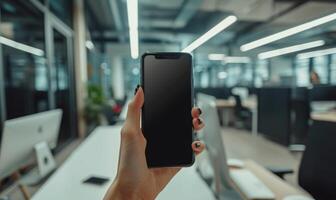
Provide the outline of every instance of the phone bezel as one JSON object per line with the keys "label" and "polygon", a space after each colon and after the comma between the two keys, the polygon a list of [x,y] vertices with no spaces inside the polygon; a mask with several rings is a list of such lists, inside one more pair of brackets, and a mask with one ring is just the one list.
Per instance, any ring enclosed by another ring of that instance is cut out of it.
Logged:
{"label": "phone bezel", "polygon": [[[145,94],[144,68],[144,65],[145,57],[148,56],[162,57],[163,59],[167,58],[176,57],[180,57],[181,55],[185,55],[189,57],[190,61],[190,66],[191,70],[190,72],[190,76],[191,84],[190,82],[191,88],[191,106],[190,110],[193,108],[194,104],[194,95],[193,74],[193,62],[191,54],[187,53],[179,52],[155,52],[151,53],[144,53],[141,57],[141,67],[140,72],[141,76],[140,80],[140,84]],[[147,164],[149,168],[164,167],[188,167],[193,165],[195,161],[195,155],[192,151],[191,159],[190,162],[181,164],[161,165],[148,165],[148,162]],[[144,116],[145,108],[143,105],[142,110],[142,114],[141,127],[143,131],[145,125],[144,121],[145,123]],[[191,145],[194,140],[194,134],[192,122],[191,123],[191,141],[190,148],[192,148]]]}

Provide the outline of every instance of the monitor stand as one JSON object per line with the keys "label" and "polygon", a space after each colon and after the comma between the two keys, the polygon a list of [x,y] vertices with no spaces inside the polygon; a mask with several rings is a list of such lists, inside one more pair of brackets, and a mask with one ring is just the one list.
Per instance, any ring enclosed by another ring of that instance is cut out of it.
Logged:
{"label": "monitor stand", "polygon": [[37,166],[26,175],[22,176],[20,183],[24,185],[35,185],[39,183],[47,176],[56,168],[56,164],[55,160],[47,143],[45,142],[40,142],[34,146],[34,149],[37,162]]}

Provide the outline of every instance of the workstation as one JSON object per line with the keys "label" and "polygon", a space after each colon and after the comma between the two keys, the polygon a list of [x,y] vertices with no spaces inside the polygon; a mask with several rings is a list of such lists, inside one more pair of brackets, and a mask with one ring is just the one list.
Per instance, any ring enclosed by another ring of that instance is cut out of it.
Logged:
{"label": "workstation", "polygon": [[[193,143],[199,141],[206,146],[201,152],[195,152],[194,163],[181,168],[154,198],[160,200],[172,199],[221,200],[329,200],[336,199],[336,104],[336,2],[332,0],[258,0],[165,0],[0,0],[0,200],[85,200],[100,199],[109,200],[108,194],[117,179],[132,181],[136,180],[136,176],[122,176],[119,171],[126,122],[130,117],[129,104],[136,100],[139,84],[143,87],[145,56],[157,52],[175,52],[161,55],[177,55],[181,52],[191,56],[191,91],[192,105],[200,109],[198,123],[205,123],[199,130],[192,124]],[[161,106],[171,98],[163,93],[159,101],[152,101],[146,108]],[[182,116],[174,116],[169,122],[169,130],[181,129],[175,124]],[[179,139],[172,134],[166,144],[176,148]],[[170,77],[168,73],[156,79],[166,80]]]}

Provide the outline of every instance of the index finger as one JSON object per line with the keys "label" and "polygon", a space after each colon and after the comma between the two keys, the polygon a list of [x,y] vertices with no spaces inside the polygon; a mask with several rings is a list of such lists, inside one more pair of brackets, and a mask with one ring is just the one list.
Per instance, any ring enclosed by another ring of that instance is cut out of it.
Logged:
{"label": "index finger", "polygon": [[193,107],[191,113],[193,118],[198,118],[202,113],[201,109],[197,107]]}
{"label": "index finger", "polygon": [[136,125],[140,127],[140,121],[141,109],[143,105],[144,101],[144,94],[142,88],[140,87],[136,93],[132,101],[129,103],[128,108],[126,120],[126,123],[129,123],[133,125]]}

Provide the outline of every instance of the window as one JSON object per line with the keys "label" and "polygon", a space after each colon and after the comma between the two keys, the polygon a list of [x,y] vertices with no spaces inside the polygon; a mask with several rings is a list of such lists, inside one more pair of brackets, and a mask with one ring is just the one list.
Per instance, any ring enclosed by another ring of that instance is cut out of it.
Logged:
{"label": "window", "polygon": [[247,63],[249,64],[244,64],[242,67],[242,76],[241,85],[245,85],[248,86],[252,85],[253,77],[253,67],[251,63]]}
{"label": "window", "polygon": [[255,73],[255,79],[254,86],[257,87],[261,87],[265,81],[269,79],[268,60],[257,60],[256,64]]}
{"label": "window", "polygon": [[228,64],[227,72],[226,85],[227,86],[229,87],[237,85],[240,81],[241,76],[242,74],[242,70],[240,66],[240,64]]}
{"label": "window", "polygon": [[331,55],[331,64],[330,68],[331,66],[330,71],[330,84],[336,85],[336,54],[332,54],[334,55]]}
{"label": "window", "polygon": [[296,59],[295,63],[296,69],[295,67],[296,85],[301,87],[306,86],[308,86],[310,84],[309,75],[309,59]]}
{"label": "window", "polygon": [[56,29],[53,29],[53,33],[54,63],[53,67],[54,67],[55,78],[52,79],[55,92],[54,91],[55,107],[63,110],[62,120],[59,137],[59,144],[63,144],[72,138],[73,138],[76,132],[76,110],[74,104],[74,91],[73,86],[71,68],[73,68],[73,64],[68,56],[71,56],[70,48],[68,48],[68,38]]}
{"label": "window", "polygon": [[1,3],[1,17],[0,30],[1,36],[4,41],[2,47],[3,66],[5,90],[6,110],[7,119],[10,119],[47,110],[49,106],[48,103],[48,79],[47,68],[45,58],[44,28],[43,13],[37,9],[30,3],[22,0],[20,1],[2,0]]}
{"label": "window", "polygon": [[[31,1],[23,0],[4,0],[0,2],[1,23],[0,24],[0,33],[2,44],[2,65],[1,67],[4,74],[4,79],[0,80],[4,85],[4,96],[1,98],[5,100],[5,115],[4,119],[11,119],[48,110],[55,107],[63,109],[63,115],[59,139],[59,144],[61,145],[73,138],[76,133],[76,115],[75,96],[72,69],[73,68],[71,48],[72,39],[71,35],[66,35],[52,28],[54,38],[51,42],[54,54],[52,55],[54,63],[51,63],[50,70],[47,64],[45,48],[45,29],[44,12],[37,8]],[[56,26],[54,21],[51,26]],[[53,90],[50,89],[53,85]]]}
{"label": "window", "polygon": [[123,73],[124,75],[124,82],[125,92],[126,90],[129,94],[133,94],[136,85],[140,83],[140,63],[131,59],[123,59],[123,66],[125,66],[124,69]]}
{"label": "window", "polygon": [[206,69],[202,71],[200,77],[200,87],[203,88],[209,87],[209,81],[210,83],[209,78],[209,71],[210,70]]}
{"label": "window", "polygon": [[318,75],[320,79],[320,83],[323,84],[327,84],[328,82],[328,60],[327,56],[321,56],[313,58],[313,68],[316,72]]}

